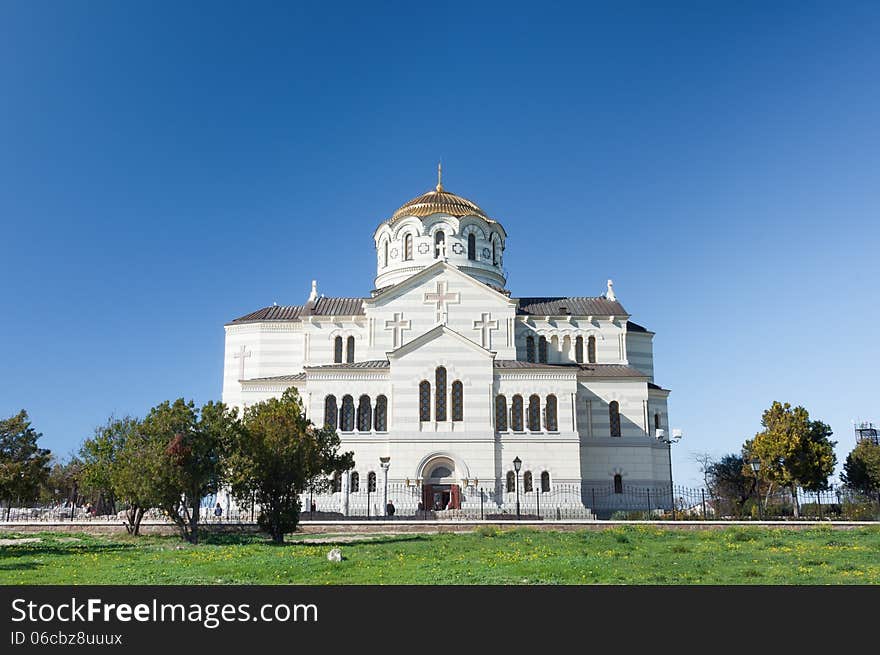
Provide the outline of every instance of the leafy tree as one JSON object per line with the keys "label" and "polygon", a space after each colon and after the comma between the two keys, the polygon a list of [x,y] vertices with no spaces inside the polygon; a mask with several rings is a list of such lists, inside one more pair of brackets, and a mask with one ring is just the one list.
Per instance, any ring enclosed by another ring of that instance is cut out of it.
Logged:
{"label": "leafy tree", "polygon": [[841,479],[846,485],[855,490],[868,495],[880,492],[880,445],[868,440],[861,440],[847,456],[843,468]]}
{"label": "leafy tree", "polygon": [[26,411],[22,409],[18,414],[6,419],[0,420],[0,501],[5,501],[7,505],[7,521],[12,501],[29,501],[38,497],[41,486],[45,484],[49,474],[50,450],[38,448],[37,441],[42,435],[33,429]]}
{"label": "leafy tree", "polygon": [[328,426],[317,428],[305,417],[300,399],[296,390],[290,387],[280,398],[273,398],[245,409],[242,430],[231,433],[233,438],[227,445],[227,471],[231,492],[242,503],[255,500],[260,508],[258,520],[260,526],[271,534],[274,543],[283,543],[284,534],[296,528],[301,510],[299,496],[310,482],[316,478],[352,468],[354,464],[352,452],[339,453],[340,440],[335,430]]}
{"label": "leafy tree", "polygon": [[221,448],[223,443],[231,438],[228,434],[238,429],[239,421],[235,412],[221,403],[208,402],[199,412],[193,402],[180,398],[172,403],[167,401],[151,409],[142,424],[144,456],[157,506],[164,510],[179,529],[182,537],[192,543],[198,543],[199,508],[202,498],[217,491],[221,481]]}
{"label": "leafy tree", "polygon": [[744,450],[749,457],[756,457],[761,460],[760,476],[790,490],[793,498],[795,516],[800,516],[796,493],[799,487],[811,491],[828,489],[828,478],[833,472],[836,464],[835,443],[828,438],[832,435],[831,427],[820,421],[811,421],[806,409],[800,406],[794,408],[788,403],[775,402],[762,415],[763,430],[756,434],[755,438],[745,443]]}
{"label": "leafy tree", "polygon": [[80,456],[83,462],[82,484],[97,497],[98,511],[102,513],[115,513],[118,495],[114,483],[114,476],[127,441],[137,430],[139,425],[137,419],[130,417],[116,418],[111,416],[105,425],[96,428],[94,436],[84,441],[80,450]]}
{"label": "leafy tree", "polygon": [[49,473],[41,494],[43,500],[53,503],[76,503],[80,493],[80,479],[82,475],[83,463],[77,456],[73,455],[65,461],[60,461],[53,457]]}
{"label": "leafy tree", "polygon": [[711,461],[706,464],[704,476],[711,496],[723,502],[729,503],[732,511],[736,515],[741,515],[746,504],[755,491],[755,481],[744,474],[744,460],[741,455],[733,454],[727,454],[718,461]]}

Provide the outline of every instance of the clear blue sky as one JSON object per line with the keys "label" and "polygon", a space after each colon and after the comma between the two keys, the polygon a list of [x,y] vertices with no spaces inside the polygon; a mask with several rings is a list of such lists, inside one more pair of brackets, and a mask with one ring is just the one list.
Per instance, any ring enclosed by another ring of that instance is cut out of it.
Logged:
{"label": "clear blue sky", "polygon": [[366,295],[374,274],[373,228],[403,202],[429,189],[442,156],[446,185],[501,219],[510,236],[505,260],[513,295],[599,295],[609,277],[633,319],[654,330],[657,382],[671,389],[671,423],[686,433],[673,452],[677,481],[691,485],[700,479],[690,453],[735,451],[758,430],[761,411],[776,399],[803,405],[835,430],[841,461],[853,443],[851,418],[880,419],[877,397],[880,258],[880,7],[875,3],[497,3],[329,3],[13,2],[0,1],[0,218],[2,222],[0,416],[27,408],[47,447],[65,456],[112,413],[141,415],[161,400],[185,395],[200,403],[220,397],[224,322],[264,305],[303,303],[314,277],[325,295]]}

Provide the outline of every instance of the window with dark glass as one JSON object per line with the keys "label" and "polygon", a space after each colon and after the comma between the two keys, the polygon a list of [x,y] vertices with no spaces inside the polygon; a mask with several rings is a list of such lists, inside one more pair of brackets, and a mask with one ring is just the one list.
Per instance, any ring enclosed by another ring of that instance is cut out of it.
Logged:
{"label": "window with dark glass", "polygon": [[609,406],[610,433],[612,437],[621,437],[621,429],[619,409],[619,403],[616,401],[612,401]]}
{"label": "window with dark glass", "polygon": [[549,472],[545,471],[541,473],[541,491],[546,493],[550,491],[550,476]]}
{"label": "window with dark glass", "polygon": [[596,363],[596,340],[595,336],[590,336],[588,339],[588,359],[589,363]]}
{"label": "window with dark glass", "polygon": [[655,429],[660,429],[661,425],[661,421],[660,414],[655,412],[654,417],[654,425]]}
{"label": "window with dark glass", "polygon": [[353,336],[349,336],[347,341],[346,363],[353,363],[355,360],[355,339]]}
{"label": "window with dark glass", "polygon": [[508,471],[506,475],[506,490],[508,493],[512,493],[516,491],[516,487],[515,486],[516,482],[515,475],[513,471]]}
{"label": "window with dark glass", "polygon": [[511,412],[511,429],[516,432],[520,432],[523,431],[523,400],[522,396],[517,394],[512,397]]}
{"label": "window with dark glass", "polygon": [[352,472],[350,478],[350,489],[353,494],[359,492],[359,474],[356,472]]}
{"label": "window with dark glass", "polygon": [[334,363],[342,363],[343,359],[343,340],[341,336],[337,336],[334,340]]}
{"label": "window with dark glass", "polygon": [[424,379],[419,386],[419,409],[420,421],[430,421],[431,397],[431,390],[430,383]]}
{"label": "window with dark glass", "polygon": [[529,430],[534,431],[540,431],[540,400],[538,395],[532,395],[529,400],[528,423]]}
{"label": "window with dark glass", "polygon": [[372,418],[372,410],[370,402],[370,398],[366,395],[362,395],[360,398],[357,413],[357,427],[359,431],[369,431],[371,426]]}
{"label": "window with dark glass", "polygon": [[352,396],[347,395],[342,398],[342,407],[340,425],[340,430],[347,432],[354,430],[355,416],[354,404]]}
{"label": "window with dark glass", "polygon": [[623,487],[622,476],[619,474],[615,474],[613,483],[614,487],[614,494],[623,494]]}
{"label": "window with dark glass", "polygon": [[445,235],[443,231],[439,231],[435,233],[434,241],[435,243],[435,250],[434,257],[438,259],[441,255],[441,251],[445,252]]}
{"label": "window with dark glass", "polygon": [[523,473],[523,491],[526,493],[532,492],[533,488],[533,483],[532,474],[529,470]]}
{"label": "window with dark glass", "polygon": [[583,363],[584,359],[584,345],[582,336],[577,336],[575,343],[575,358],[577,363]]}
{"label": "window with dark glass", "polygon": [[451,392],[451,399],[452,421],[463,421],[463,383],[457,380],[452,383]]}
{"label": "window with dark glass", "polygon": [[324,410],[325,414],[324,419],[324,424],[336,429],[338,417],[337,401],[334,395],[328,395],[325,399],[325,406]]}
{"label": "window with dark glass", "polygon": [[541,363],[547,363],[548,351],[547,344],[547,340],[545,336],[540,336],[538,344],[538,361]]}
{"label": "window with dark glass", "polygon": [[374,420],[375,430],[379,432],[383,432],[387,430],[387,398],[383,395],[379,395],[376,400],[375,415]]}
{"label": "window with dark glass", "polygon": [[545,428],[549,431],[558,431],[557,408],[557,400],[556,395],[547,395],[545,407]]}
{"label": "window with dark glass", "polygon": [[331,488],[333,493],[337,493],[341,492],[342,488],[341,481],[341,475],[338,471],[332,475],[332,484]]}
{"label": "window with dark glass", "polygon": [[441,366],[436,368],[435,377],[435,421],[447,421],[447,416],[446,394],[447,376],[446,368]]}
{"label": "window with dark glass", "polygon": [[496,244],[494,240],[493,239],[492,246],[492,260],[493,266],[497,266]]}
{"label": "window with dark glass", "polygon": [[506,431],[508,427],[507,414],[507,403],[504,395],[497,395],[495,402],[495,411],[496,431]]}
{"label": "window with dark glass", "polygon": [[376,472],[368,472],[368,492],[376,492]]}
{"label": "window with dark glass", "polygon": [[526,362],[536,362],[535,355],[535,344],[533,336],[526,336]]}
{"label": "window with dark glass", "polygon": [[472,261],[476,260],[476,236],[472,233],[468,235],[468,259]]}
{"label": "window with dark glass", "polygon": [[385,240],[384,245],[384,251],[383,266],[387,267],[389,258],[389,242]]}

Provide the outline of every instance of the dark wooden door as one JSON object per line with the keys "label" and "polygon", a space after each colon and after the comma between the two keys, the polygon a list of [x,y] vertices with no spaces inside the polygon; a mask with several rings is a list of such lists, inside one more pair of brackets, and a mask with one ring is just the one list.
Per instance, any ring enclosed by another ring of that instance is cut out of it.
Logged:
{"label": "dark wooden door", "polygon": [[451,486],[451,501],[450,505],[452,509],[461,509],[461,501],[460,486],[456,484]]}

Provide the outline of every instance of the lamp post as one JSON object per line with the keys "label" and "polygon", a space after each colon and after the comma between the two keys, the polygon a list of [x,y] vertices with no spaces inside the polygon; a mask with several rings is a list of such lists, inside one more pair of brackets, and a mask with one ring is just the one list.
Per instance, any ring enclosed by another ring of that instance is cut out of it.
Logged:
{"label": "lamp post", "polygon": [[667,445],[668,449],[669,476],[670,480],[670,496],[672,516],[672,520],[676,520],[673,479],[672,470],[671,449],[671,445],[681,440],[682,436],[680,429],[673,430],[671,437],[665,437],[665,431],[661,429],[656,429],[656,436],[657,440]]}
{"label": "lamp post", "polygon": [[756,457],[754,457],[749,460],[749,464],[755,476],[755,487],[757,504],[758,506],[759,520],[763,520],[763,514],[760,494],[759,481],[759,474],[761,466],[761,461]]}
{"label": "lamp post", "polygon": [[519,457],[516,457],[513,461],[514,468],[516,473],[516,506],[517,520],[520,520],[520,511],[519,490],[520,486],[519,481],[519,476],[522,463]]}
{"label": "lamp post", "polygon": [[383,515],[387,518],[388,492],[388,472],[390,465],[390,457],[386,456],[387,457],[380,457],[380,465],[383,470]]}

